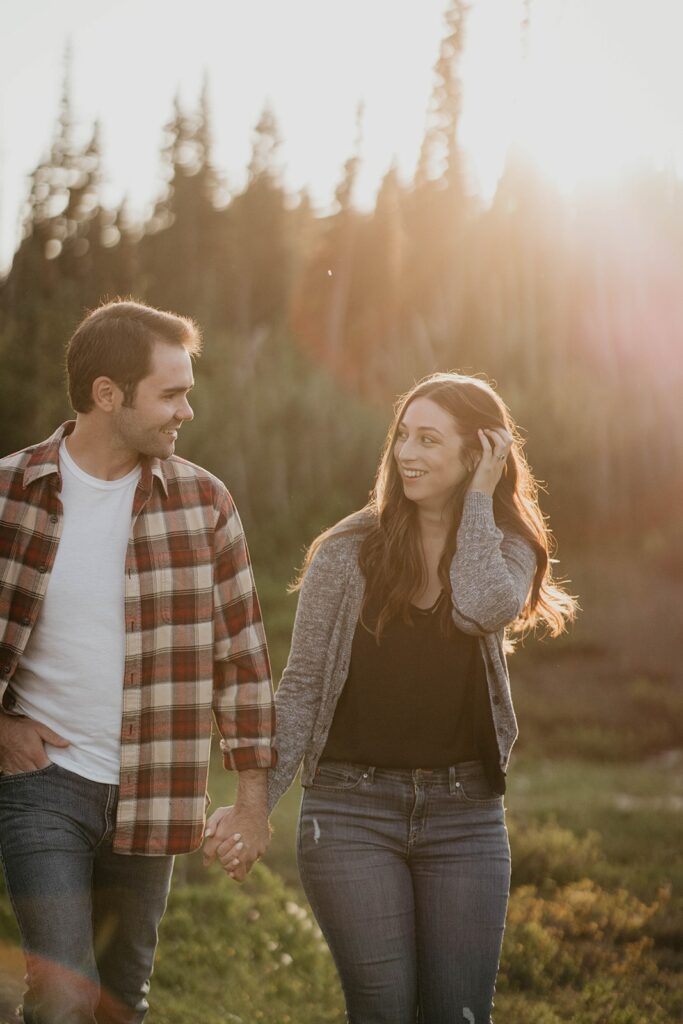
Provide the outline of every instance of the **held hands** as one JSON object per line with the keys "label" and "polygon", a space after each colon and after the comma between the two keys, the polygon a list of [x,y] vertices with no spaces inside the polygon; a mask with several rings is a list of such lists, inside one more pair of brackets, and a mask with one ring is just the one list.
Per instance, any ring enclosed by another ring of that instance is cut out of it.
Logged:
{"label": "held hands", "polygon": [[210,816],[205,829],[204,862],[206,867],[217,858],[228,875],[238,881],[243,881],[253,865],[265,852],[270,841],[270,828],[265,811],[234,805],[219,808]]}
{"label": "held hands", "polygon": [[498,483],[502,476],[513,441],[512,435],[503,428],[491,429],[478,429],[478,434],[482,449],[482,453],[467,491],[479,491],[492,496]]}
{"label": "held hands", "polygon": [[14,716],[0,712],[0,770],[8,775],[34,771],[46,767],[49,763],[44,746],[45,742],[61,748],[70,746],[70,742],[43,724],[22,716]]}

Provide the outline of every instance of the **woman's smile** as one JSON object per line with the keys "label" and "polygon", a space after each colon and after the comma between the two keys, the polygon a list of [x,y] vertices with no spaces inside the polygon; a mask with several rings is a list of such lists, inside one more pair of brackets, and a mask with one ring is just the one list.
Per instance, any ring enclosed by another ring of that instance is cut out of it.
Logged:
{"label": "woman's smile", "polygon": [[[453,416],[429,398],[420,396],[407,406],[396,431],[394,447],[394,455],[406,496],[425,509],[433,507],[440,510],[448,501],[468,474],[462,460],[464,445]],[[418,489],[417,481],[423,482]]]}

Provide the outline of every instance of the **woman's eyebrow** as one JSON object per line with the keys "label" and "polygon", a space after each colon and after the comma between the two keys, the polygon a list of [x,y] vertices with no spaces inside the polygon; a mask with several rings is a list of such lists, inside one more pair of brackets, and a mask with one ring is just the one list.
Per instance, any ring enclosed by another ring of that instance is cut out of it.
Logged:
{"label": "woman's eyebrow", "polygon": [[[441,436],[444,436],[442,432],[437,428],[433,426],[428,426],[419,426],[415,428],[416,430],[437,433]],[[401,423],[399,423],[399,427],[406,427],[405,421],[401,421]]]}

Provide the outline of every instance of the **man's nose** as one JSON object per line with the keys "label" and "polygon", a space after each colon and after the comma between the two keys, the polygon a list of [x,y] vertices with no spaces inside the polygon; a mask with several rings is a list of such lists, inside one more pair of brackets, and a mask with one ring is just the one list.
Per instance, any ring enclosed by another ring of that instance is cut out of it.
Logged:
{"label": "man's nose", "polygon": [[177,412],[177,418],[182,421],[191,421],[194,417],[194,413],[187,398],[184,398]]}

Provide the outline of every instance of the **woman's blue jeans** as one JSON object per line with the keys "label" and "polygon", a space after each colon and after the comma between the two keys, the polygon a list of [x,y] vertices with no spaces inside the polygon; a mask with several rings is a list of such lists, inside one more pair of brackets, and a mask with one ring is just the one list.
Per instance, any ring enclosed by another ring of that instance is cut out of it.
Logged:
{"label": "woman's blue jeans", "polygon": [[7,887],[21,933],[27,964],[27,983],[23,1011],[25,1024],[139,1024],[145,1015],[159,922],[165,909],[173,864],[171,856],[130,856],[113,853],[111,845],[119,787],[87,780],[53,763],[42,770],[0,777],[0,849]]}
{"label": "woman's blue jeans", "polygon": [[502,797],[491,790],[480,761],[468,761],[442,770],[391,770],[334,762],[320,762],[312,785],[305,789],[299,822],[298,859],[304,889],[336,963],[345,996],[349,1024],[489,1024],[503,935],[510,883],[510,855]]}

